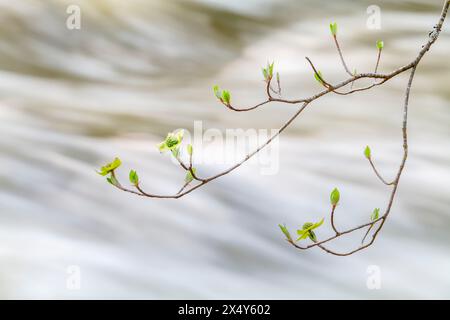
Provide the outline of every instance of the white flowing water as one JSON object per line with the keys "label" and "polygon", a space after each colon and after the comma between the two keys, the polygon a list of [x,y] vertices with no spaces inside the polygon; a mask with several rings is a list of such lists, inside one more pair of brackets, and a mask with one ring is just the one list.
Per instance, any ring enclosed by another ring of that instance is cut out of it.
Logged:
{"label": "white flowing water", "polygon": [[[260,67],[272,59],[280,72],[285,97],[301,97],[321,90],[303,57],[309,56],[331,83],[346,78],[328,31],[329,21],[338,21],[341,43],[349,65],[359,71],[372,71],[376,56],[375,41],[382,38],[386,44],[379,71],[387,72],[413,60],[439,15],[442,1],[317,1],[271,0],[233,1],[195,0],[187,1],[0,0],[0,298],[273,298],[450,298],[450,89],[450,29],[448,20],[439,39],[420,64],[413,84],[410,107],[410,154],[392,212],[374,247],[345,258],[332,256],[315,249],[300,253],[285,242],[276,224],[285,223],[293,229],[307,221],[316,221],[329,215],[328,194],[336,186],[341,190],[341,202],[335,223],[342,229],[366,222],[374,207],[386,208],[389,190],[376,179],[361,151],[370,144],[375,161],[384,175],[393,178],[402,156],[401,123],[406,74],[372,90],[344,97],[329,95],[311,104],[279,139],[279,173],[262,176],[259,163],[250,163],[179,200],[154,200],[137,197],[112,189],[94,170],[117,155],[125,162],[118,175],[125,180],[129,169],[137,169],[146,190],[159,193],[174,193],[183,181],[183,172],[157,151],[155,145],[176,127],[192,131],[195,120],[202,120],[204,129],[250,128],[277,129],[298,107],[273,103],[250,113],[233,113],[217,103],[210,90],[214,83],[230,90],[237,105],[246,105],[265,99]],[[66,29],[67,5],[74,4],[81,6],[81,30]],[[373,3],[381,7],[381,30],[366,29],[367,7]],[[373,264],[380,270],[381,289],[371,291],[366,284]],[[68,285],[70,266],[79,267],[81,288],[74,290]],[[344,251],[358,245],[358,238],[351,236],[330,246]],[[210,164],[197,168],[203,177],[220,171],[224,166]],[[317,235],[324,237],[330,234],[328,219]],[[212,155],[218,146],[208,146]]]}

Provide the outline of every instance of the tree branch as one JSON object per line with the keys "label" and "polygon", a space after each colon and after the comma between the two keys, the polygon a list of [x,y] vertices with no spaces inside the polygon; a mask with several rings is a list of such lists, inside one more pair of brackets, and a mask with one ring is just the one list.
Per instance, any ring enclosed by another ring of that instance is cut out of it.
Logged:
{"label": "tree branch", "polygon": [[[370,222],[339,232],[335,226],[334,221],[336,203],[333,204],[331,214],[331,225],[335,235],[319,242],[311,231],[306,230],[313,243],[306,246],[300,246],[292,240],[287,230],[282,229],[287,237],[287,241],[297,249],[304,250],[317,247],[326,252],[338,256],[349,256],[372,245],[383,227],[390,213],[397,192],[400,179],[405,166],[408,155],[408,111],[410,92],[416,69],[422,58],[437,39],[440,33],[449,8],[450,0],[446,0],[438,22],[430,33],[428,40],[422,47],[415,59],[409,63],[397,69],[385,74],[377,74],[383,44],[377,44],[378,54],[374,73],[358,73],[352,74],[349,70],[345,61],[334,29],[333,37],[343,66],[346,72],[350,77],[338,83],[333,85],[325,81],[309,58],[305,57],[318,79],[325,89],[311,96],[292,100],[281,98],[281,86],[278,73],[277,78],[278,90],[274,90],[271,86],[273,64],[271,65],[270,72],[266,77],[266,86],[267,100],[250,107],[240,108],[231,105],[229,93],[226,98],[217,97],[229,109],[238,112],[242,112],[254,110],[262,106],[275,102],[300,106],[294,114],[265,142],[234,165],[224,171],[203,179],[197,177],[192,165],[192,153],[189,158],[189,165],[184,164],[177,154],[176,158],[182,168],[190,173],[197,184],[190,186],[189,182],[185,183],[177,193],[172,195],[154,194],[144,191],[138,182],[134,184],[135,190],[125,187],[118,181],[114,170],[121,164],[119,159],[119,165],[102,168],[101,175],[111,174],[110,182],[117,188],[123,191],[144,197],[166,199],[178,199],[215,180],[234,171],[272,142],[277,137],[314,101],[331,92],[340,95],[348,95],[358,92],[368,90],[384,83],[408,70],[411,70],[405,92],[405,98],[403,106],[402,136],[403,144],[403,155],[394,180],[390,182],[384,180],[374,165],[370,157],[368,157],[370,164],[376,175],[384,184],[392,188],[384,214],[380,217]],[[339,252],[326,248],[326,244],[350,233],[360,230],[367,228],[360,246],[350,251],[344,252]],[[342,92],[336,90],[352,85],[358,80],[372,78],[375,82],[367,86]],[[367,244],[364,244],[365,239],[374,228],[371,239]],[[275,98],[271,95],[271,91],[280,96],[279,98]]]}

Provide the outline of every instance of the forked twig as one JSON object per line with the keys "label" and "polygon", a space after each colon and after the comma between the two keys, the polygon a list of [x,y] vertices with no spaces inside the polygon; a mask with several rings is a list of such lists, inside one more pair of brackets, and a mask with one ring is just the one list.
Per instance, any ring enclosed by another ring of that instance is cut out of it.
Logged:
{"label": "forked twig", "polygon": [[[296,105],[300,105],[293,115],[265,142],[247,155],[240,161],[226,170],[206,178],[198,178],[193,167],[192,150],[189,159],[188,166],[176,154],[176,158],[182,168],[192,176],[191,181],[187,181],[177,193],[172,195],[156,194],[144,191],[138,181],[134,181],[134,189],[126,188],[118,181],[114,171],[117,167],[102,167],[102,175],[111,173],[110,181],[115,187],[123,191],[144,197],[166,199],[178,199],[215,180],[234,171],[272,142],[277,137],[314,101],[330,93],[341,95],[348,95],[358,92],[368,90],[384,83],[410,69],[409,79],[406,87],[403,108],[402,137],[403,141],[403,155],[394,180],[390,183],[384,179],[375,167],[370,157],[368,157],[370,164],[376,175],[385,185],[392,188],[385,211],[381,216],[367,223],[342,231],[338,231],[335,225],[335,211],[337,203],[333,203],[331,214],[331,225],[336,235],[319,241],[312,232],[307,231],[307,235],[312,239],[312,244],[304,246],[297,244],[290,236],[285,226],[283,231],[287,236],[287,241],[297,249],[304,250],[317,247],[326,252],[338,256],[349,256],[372,245],[386,222],[391,210],[408,155],[408,136],[407,131],[409,98],[412,83],[416,69],[422,58],[437,39],[440,33],[449,8],[450,0],[446,0],[443,7],[439,20],[430,34],[427,42],[422,48],[415,59],[409,63],[389,73],[381,74],[377,73],[380,60],[382,45],[376,44],[379,49],[374,73],[351,73],[346,63],[336,36],[336,30],[332,31],[333,36],[344,70],[350,77],[336,84],[331,84],[325,81],[310,59],[306,57],[318,80],[325,89],[311,96],[293,100],[281,98],[281,87],[278,73],[276,78],[278,90],[273,89],[271,85],[273,75],[272,71],[273,65],[269,65],[270,71],[265,73],[267,99],[253,106],[241,108],[236,107],[231,104],[229,94],[223,98],[218,97],[223,104],[231,110],[238,112],[250,111],[275,102]],[[324,245],[336,239],[367,227],[360,246],[355,249],[345,252],[339,252],[329,249]],[[354,83],[361,79],[373,79],[374,81],[371,85],[342,92],[338,90]],[[370,241],[364,244],[366,238],[373,229]],[[271,93],[278,94],[278,98],[273,97]]]}

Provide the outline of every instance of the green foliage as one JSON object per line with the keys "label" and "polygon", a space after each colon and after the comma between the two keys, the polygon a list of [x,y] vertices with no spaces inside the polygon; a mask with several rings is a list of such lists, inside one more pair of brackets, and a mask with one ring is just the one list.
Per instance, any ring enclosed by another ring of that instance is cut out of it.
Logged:
{"label": "green foliage", "polygon": [[220,99],[222,98],[222,93],[218,85],[215,85],[213,88],[214,93],[217,98]]}
{"label": "green foliage", "polygon": [[129,181],[135,186],[137,186],[139,183],[139,178],[137,172],[135,170],[131,170],[129,174]]}
{"label": "green foliage", "polygon": [[172,151],[173,156],[178,156],[179,148],[180,145],[182,141],[184,133],[184,130],[180,130],[177,132],[173,132],[169,133],[164,141],[157,145],[160,152],[164,152],[168,150]]}
{"label": "green foliage", "polygon": [[114,186],[118,186],[120,185],[118,181],[117,180],[114,175],[111,174],[109,178],[108,176],[106,179],[110,184]]}
{"label": "green foliage", "polygon": [[334,188],[330,195],[330,201],[332,205],[332,206],[336,206],[338,203],[340,199],[340,193],[338,189],[336,188]]}
{"label": "green foliage", "polygon": [[297,240],[298,241],[305,239],[308,237],[313,241],[316,243],[317,239],[313,230],[316,229],[322,225],[324,221],[323,217],[319,222],[315,223],[308,222],[303,225],[302,229],[297,230],[297,233],[299,236]]}
{"label": "green foliage", "polygon": [[107,164],[104,166],[102,166],[99,172],[97,170],[97,173],[103,176],[105,176],[119,167],[122,163],[120,159],[116,157],[112,162]]}
{"label": "green foliage", "polygon": [[269,76],[268,75],[267,69],[266,68],[262,68],[262,71],[264,79],[267,81]]}
{"label": "green foliage", "polygon": [[364,154],[367,159],[370,159],[371,157],[371,150],[369,146],[366,146],[365,151],[364,149]]}
{"label": "green foliage", "polygon": [[384,42],[382,40],[378,40],[376,44],[377,48],[380,50],[382,50],[384,47]]}
{"label": "green foliage", "polygon": [[189,156],[192,156],[193,152],[193,148],[192,144],[188,144],[187,147],[187,152]]}
{"label": "green foliage", "polygon": [[371,215],[371,220],[374,221],[378,219],[379,218],[379,214],[380,208],[375,208]]}
{"label": "green foliage", "polygon": [[215,85],[214,87],[213,85],[213,90],[216,97],[222,102],[226,104],[230,104],[231,96],[229,91],[220,89],[219,86]]}
{"label": "green foliage", "polygon": [[288,241],[292,241],[291,235],[290,234],[286,226],[284,225],[278,224],[280,225],[278,225],[281,230],[286,237],[286,238]]}
{"label": "green foliage", "polygon": [[222,96],[221,98],[224,103],[228,105],[230,104],[231,96],[230,92],[226,90],[223,90],[222,92]]}
{"label": "green foliage", "polygon": [[317,242],[317,238],[314,232],[313,231],[309,231],[308,233],[308,237],[314,242]]}
{"label": "green foliage", "polygon": [[274,62],[270,63],[272,64],[268,64],[268,69],[270,78],[274,77],[273,76]]}
{"label": "green foliage", "polygon": [[330,23],[330,30],[332,35],[335,36],[336,36],[337,32],[337,24],[336,22],[334,23]]}
{"label": "green foliage", "polygon": [[180,150],[179,146],[176,147],[171,150],[171,152],[175,159],[176,157],[176,160],[179,156]]}
{"label": "green foliage", "polygon": [[270,63],[268,61],[266,68],[262,68],[262,72],[265,80],[268,81],[272,79],[273,77],[274,62]]}
{"label": "green foliage", "polygon": [[315,79],[321,84],[323,85],[323,79],[321,71],[318,71],[318,72],[314,74]]}
{"label": "green foliage", "polygon": [[[190,170],[189,169],[186,173],[185,180],[186,183],[189,183],[193,181],[194,179],[194,178]],[[195,176],[196,173],[196,169],[194,168],[192,168],[192,172],[193,172]]]}

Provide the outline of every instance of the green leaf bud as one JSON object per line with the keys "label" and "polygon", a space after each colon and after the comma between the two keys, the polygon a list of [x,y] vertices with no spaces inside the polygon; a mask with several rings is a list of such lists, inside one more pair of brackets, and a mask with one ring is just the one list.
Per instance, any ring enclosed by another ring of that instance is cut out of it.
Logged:
{"label": "green leaf bud", "polygon": [[[189,169],[186,173],[185,180],[186,183],[189,183],[193,181],[194,179],[194,178],[190,170]],[[194,168],[192,168],[192,171],[195,175],[196,173],[196,169]]]}
{"label": "green leaf bud", "polygon": [[330,31],[333,36],[336,36],[337,34],[337,24],[336,22],[334,23],[330,23]]}
{"label": "green leaf bud", "polygon": [[367,159],[370,159],[371,157],[371,150],[369,146],[366,146],[365,151],[364,149],[364,154]]}
{"label": "green leaf bud", "polygon": [[318,71],[318,72],[314,74],[315,79],[321,84],[323,85],[323,80],[321,79],[323,79],[321,71]]}
{"label": "green leaf bud", "polygon": [[109,175],[111,176],[106,178],[106,179],[110,184],[114,186],[118,186],[120,185],[118,181],[114,175]]}
{"label": "green leaf bud", "polygon": [[278,224],[280,225],[278,225],[281,230],[286,237],[286,238],[288,241],[292,241],[291,235],[290,234],[286,226],[284,225]]}
{"label": "green leaf bud", "polygon": [[380,50],[382,50],[384,47],[384,42],[382,40],[378,40],[376,44],[377,48]]}
{"label": "green leaf bud", "polygon": [[268,64],[268,73],[270,80],[273,76],[274,62],[270,63],[272,64]]}
{"label": "green leaf bud", "polygon": [[222,95],[222,94],[220,90],[219,86],[215,85],[213,88],[214,93],[217,98],[220,99],[221,99]]}
{"label": "green leaf bud", "polygon": [[380,209],[379,208],[375,208],[371,215],[371,220],[374,221],[378,219],[379,217],[379,213]]}
{"label": "green leaf bud", "polygon": [[262,68],[262,73],[265,81],[266,80],[267,82],[268,78],[268,72],[266,68]]}
{"label": "green leaf bud", "polygon": [[332,205],[332,206],[336,206],[338,203],[340,199],[340,193],[338,189],[336,188],[334,188],[330,195],[330,201]]}
{"label": "green leaf bud", "polygon": [[135,170],[131,170],[129,174],[129,179],[132,185],[137,186],[139,183],[139,179],[138,175]]}
{"label": "green leaf bud", "polygon": [[230,104],[231,96],[229,91],[225,90],[223,90],[222,93],[222,100],[224,103],[229,105]]}
{"label": "green leaf bud", "polygon": [[189,156],[192,156],[193,152],[193,148],[192,144],[188,144],[187,147],[187,152]]}

